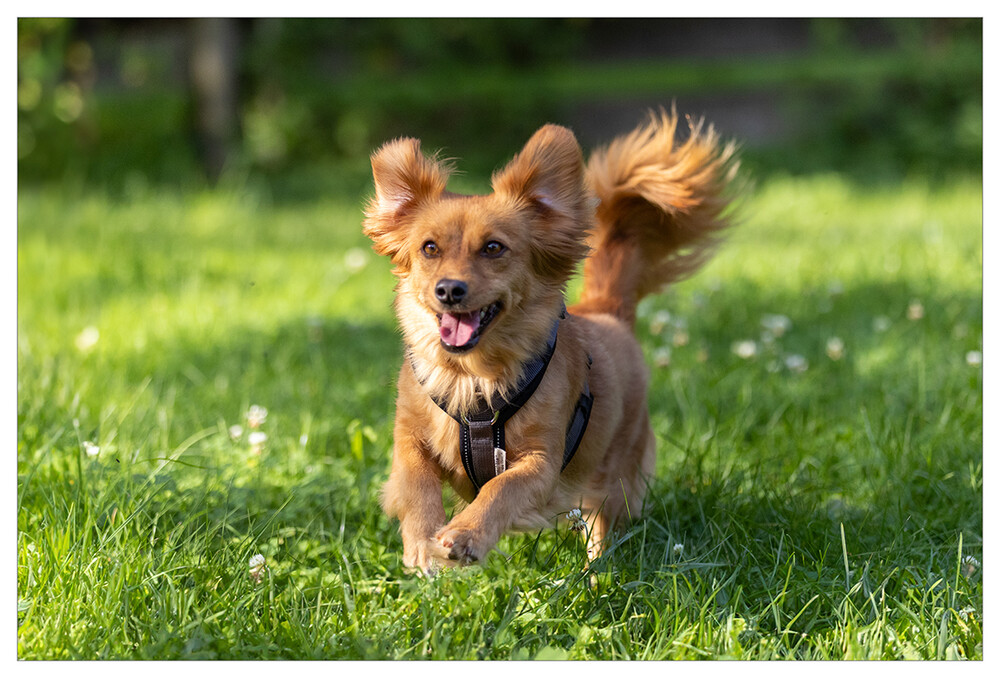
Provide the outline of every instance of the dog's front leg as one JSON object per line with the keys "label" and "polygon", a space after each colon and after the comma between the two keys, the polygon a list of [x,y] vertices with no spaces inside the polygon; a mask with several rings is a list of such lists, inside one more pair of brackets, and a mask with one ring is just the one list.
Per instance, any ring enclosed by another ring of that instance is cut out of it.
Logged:
{"label": "dog's front leg", "polygon": [[463,565],[483,560],[505,531],[542,509],[547,503],[558,482],[559,468],[542,452],[526,453],[506,471],[485,484],[474,501],[436,533],[437,556]]}
{"label": "dog's front leg", "polygon": [[431,575],[436,567],[432,554],[434,547],[433,536],[447,522],[442,501],[442,483],[440,467],[431,457],[426,448],[413,434],[397,423],[394,438],[393,460],[389,477],[382,490],[382,505],[387,515],[399,517],[403,547],[403,563],[405,567],[417,568],[426,575]]}

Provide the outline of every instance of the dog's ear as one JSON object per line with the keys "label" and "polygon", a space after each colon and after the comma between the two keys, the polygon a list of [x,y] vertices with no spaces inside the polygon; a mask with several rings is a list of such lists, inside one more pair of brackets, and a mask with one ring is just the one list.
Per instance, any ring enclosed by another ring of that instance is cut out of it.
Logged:
{"label": "dog's ear", "polygon": [[584,181],[584,168],[581,150],[573,133],[567,128],[555,125],[545,125],[533,135],[519,154],[504,168],[494,175],[492,185],[496,194],[526,203],[534,211],[538,237],[533,239],[535,263],[539,273],[559,278],[569,278],[577,262],[586,257],[588,249],[584,241],[592,219],[592,204],[588,197]]}
{"label": "dog's ear", "polygon": [[568,215],[574,213],[578,208],[583,196],[583,160],[581,150],[573,133],[567,128],[550,124],[541,128],[531,137],[522,150],[505,168],[494,175],[492,183],[495,192],[512,197],[524,198],[542,208]]}
{"label": "dog's ear", "polygon": [[365,212],[364,232],[373,242],[377,254],[390,256],[396,264],[405,264],[404,246],[408,235],[408,219],[421,204],[439,197],[444,191],[451,168],[444,162],[424,156],[420,149],[420,143],[417,139],[403,138],[388,143],[372,155],[371,161],[376,194],[370,201]]}

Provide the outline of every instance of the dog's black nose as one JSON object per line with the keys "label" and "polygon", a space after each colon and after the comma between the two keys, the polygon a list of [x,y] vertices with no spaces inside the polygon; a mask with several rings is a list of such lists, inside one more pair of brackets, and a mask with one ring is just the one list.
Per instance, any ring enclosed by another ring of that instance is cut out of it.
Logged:
{"label": "dog's black nose", "polygon": [[435,295],[438,300],[445,304],[450,305],[460,303],[467,294],[468,288],[465,282],[451,279],[443,279],[437,282],[435,289]]}

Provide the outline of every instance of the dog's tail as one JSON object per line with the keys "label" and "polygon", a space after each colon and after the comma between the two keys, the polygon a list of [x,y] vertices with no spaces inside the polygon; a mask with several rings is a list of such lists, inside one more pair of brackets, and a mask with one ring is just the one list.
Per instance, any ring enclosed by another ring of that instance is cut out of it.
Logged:
{"label": "dog's tail", "polygon": [[662,111],[651,115],[649,122],[592,154],[586,170],[591,189],[599,200],[590,243],[592,251],[584,266],[583,288],[580,301],[572,310],[576,313],[610,313],[634,325],[637,304],[643,297],[689,275],[707,261],[722,231],[730,224],[729,211],[738,164],[733,143],[722,144],[712,126],[704,127],[704,121],[688,122],[689,134],[685,142],[676,141],[677,115]]}

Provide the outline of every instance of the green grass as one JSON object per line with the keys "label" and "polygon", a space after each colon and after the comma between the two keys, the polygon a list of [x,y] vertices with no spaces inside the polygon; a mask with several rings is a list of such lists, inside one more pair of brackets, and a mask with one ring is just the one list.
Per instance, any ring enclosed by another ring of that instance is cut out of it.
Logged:
{"label": "green grass", "polygon": [[[650,403],[660,451],[648,509],[593,566],[593,587],[579,536],[564,530],[506,537],[484,566],[446,572],[429,582],[403,573],[397,526],[382,515],[376,498],[390,459],[395,373],[401,359],[388,263],[374,258],[360,233],[359,195],[275,205],[260,190],[174,195],[135,188],[121,198],[57,189],[21,189],[18,210],[18,656],[23,659],[99,658],[366,659],[982,658],[983,572],[963,559],[982,560],[982,371],[965,357],[982,349],[982,189],[978,179],[930,187],[918,181],[872,190],[821,177],[765,180],[744,206],[745,221],[705,272],[644,304],[638,330],[652,367]],[[268,408],[262,452],[251,450],[245,413],[253,403]],[[784,315],[791,327],[765,342],[761,321],[766,315]],[[259,552],[268,566],[255,583],[247,562]],[[753,339],[756,355],[741,359],[732,348]],[[838,361],[826,355],[832,337],[844,343]],[[792,354],[808,362],[805,372],[788,369]],[[228,431],[234,424],[247,430],[234,441]]]}

